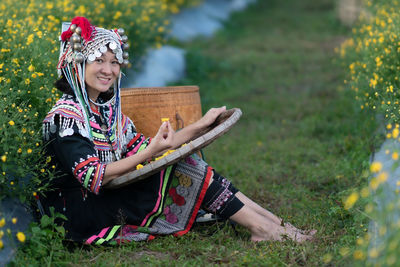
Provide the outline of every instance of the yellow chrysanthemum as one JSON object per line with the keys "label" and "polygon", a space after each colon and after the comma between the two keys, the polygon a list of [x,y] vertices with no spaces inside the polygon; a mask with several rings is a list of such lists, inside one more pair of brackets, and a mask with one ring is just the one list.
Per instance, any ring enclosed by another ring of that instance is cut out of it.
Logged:
{"label": "yellow chrysanthemum", "polygon": [[2,157],[1,155],[1,160],[4,162],[6,162],[7,158],[6,154],[5,156],[4,154]]}
{"label": "yellow chrysanthemum", "polygon": [[29,65],[28,70],[31,72],[33,72],[35,69],[33,65],[31,65],[33,64]]}
{"label": "yellow chrysanthemum", "polygon": [[0,221],[0,227],[4,227],[6,223],[5,220],[5,218],[2,218]]}
{"label": "yellow chrysanthemum", "polygon": [[345,201],[344,206],[345,209],[349,209],[352,208],[357,201],[359,197],[359,194],[357,192],[353,192]]}
{"label": "yellow chrysanthemum", "polygon": [[14,126],[15,124],[16,123],[12,120],[11,120],[7,123],[11,126]]}
{"label": "yellow chrysanthemum", "polygon": [[24,233],[22,232],[18,232],[16,235],[17,239],[21,242],[25,242],[26,238]]}
{"label": "yellow chrysanthemum", "polygon": [[15,218],[12,218],[12,223],[15,224],[17,223],[17,218],[13,217]]}
{"label": "yellow chrysanthemum", "polygon": [[370,171],[374,173],[375,173],[379,172],[382,168],[382,163],[380,162],[373,162],[370,166]]}
{"label": "yellow chrysanthemum", "polygon": [[136,167],[136,170],[138,170],[144,167],[142,164],[138,164]]}
{"label": "yellow chrysanthemum", "polygon": [[395,128],[392,132],[392,136],[393,138],[397,138],[399,135],[400,130],[397,128]]}

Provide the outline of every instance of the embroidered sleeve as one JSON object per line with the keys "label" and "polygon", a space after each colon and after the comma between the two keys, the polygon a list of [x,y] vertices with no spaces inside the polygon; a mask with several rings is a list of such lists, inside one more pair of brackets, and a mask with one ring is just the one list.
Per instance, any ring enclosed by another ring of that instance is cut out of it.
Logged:
{"label": "embroidered sleeve", "polygon": [[71,127],[66,129],[60,128],[60,123],[55,123],[56,128],[55,132],[51,134],[51,140],[48,144],[54,152],[57,160],[65,172],[73,175],[80,183],[83,187],[96,194],[98,194],[101,187],[105,170],[106,164],[101,163],[97,155],[93,144],[89,139],[82,136],[79,130],[75,125],[71,125]]}
{"label": "embroidered sleeve", "polygon": [[136,128],[132,122],[129,118],[127,118],[125,127],[124,131],[126,138],[127,145],[126,146],[126,152],[125,157],[128,157],[137,153],[144,149],[150,144],[151,140],[151,138],[146,138],[143,134],[139,133],[136,132]]}

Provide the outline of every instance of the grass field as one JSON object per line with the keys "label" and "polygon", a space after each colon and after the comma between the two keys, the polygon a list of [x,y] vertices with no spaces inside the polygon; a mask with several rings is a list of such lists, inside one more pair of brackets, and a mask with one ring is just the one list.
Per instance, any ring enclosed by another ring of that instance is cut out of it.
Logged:
{"label": "grass field", "polygon": [[[230,178],[241,191],[268,209],[301,228],[319,230],[314,241],[300,245],[290,241],[253,243],[249,241],[250,234],[242,227],[236,226],[238,234],[226,223],[196,226],[190,233],[180,238],[164,237],[145,243],[137,243],[120,247],[104,248],[63,247],[58,243],[49,249],[49,255],[41,258],[42,264],[77,266],[129,266],[134,265],[179,266],[211,265],[286,266],[344,266],[352,264],[352,251],[357,237],[366,231],[366,220],[359,213],[346,211],[341,204],[351,189],[367,182],[362,171],[367,168],[369,157],[374,148],[376,124],[368,113],[361,113],[355,108],[350,94],[343,86],[344,70],[334,63],[335,55],[333,51],[349,32],[336,20],[334,0],[307,0],[297,1],[261,0],[244,12],[236,14],[214,38],[207,40],[199,39],[187,44],[180,44],[187,52],[188,67],[186,79],[179,83],[199,85],[204,113],[209,107],[225,105],[229,108],[239,107],[244,115],[232,130],[205,150],[206,160],[221,173]],[[33,251],[19,254],[16,264],[28,264],[37,261]]]}

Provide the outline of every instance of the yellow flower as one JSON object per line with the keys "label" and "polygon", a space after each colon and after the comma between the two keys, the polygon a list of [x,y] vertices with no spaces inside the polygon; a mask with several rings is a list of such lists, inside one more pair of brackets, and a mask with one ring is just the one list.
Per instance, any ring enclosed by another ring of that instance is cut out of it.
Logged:
{"label": "yellow flower", "polygon": [[142,164],[138,164],[136,167],[136,170],[138,170],[144,167],[143,166]]}
{"label": "yellow flower", "polygon": [[30,149],[27,149],[27,153],[29,154],[32,153],[32,149],[28,148]]}
{"label": "yellow flower", "polygon": [[358,193],[357,192],[353,192],[346,200],[344,204],[344,208],[347,209],[348,209],[352,208],[357,201],[359,197]]}
{"label": "yellow flower", "polygon": [[380,162],[373,162],[370,166],[370,171],[375,173],[379,172],[382,168],[382,163]]}
{"label": "yellow flower", "polygon": [[392,155],[392,159],[394,160],[398,160],[399,156],[397,152],[393,152]]}
{"label": "yellow flower", "polygon": [[30,34],[27,39],[27,41],[26,45],[29,45],[33,42],[34,34]]}
{"label": "yellow flower", "polygon": [[114,20],[118,20],[122,15],[121,11],[117,11],[114,16],[113,18]]}
{"label": "yellow flower", "polygon": [[379,182],[380,183],[385,182],[387,180],[388,176],[389,175],[385,172],[383,172],[379,174],[377,178]]}
{"label": "yellow flower", "polygon": [[25,240],[26,238],[24,233],[22,232],[18,232],[16,235],[17,239],[21,242],[25,242]]}
{"label": "yellow flower", "polygon": [[14,126],[15,124],[16,123],[12,120],[11,120],[8,122],[10,126]]}
{"label": "yellow flower", "polygon": [[5,218],[2,218],[0,221],[0,227],[4,227],[6,223],[5,220]]}
{"label": "yellow flower", "polygon": [[369,253],[369,256],[372,258],[377,258],[377,257],[379,254],[377,249],[376,248],[372,248]]}
{"label": "yellow flower", "polygon": [[356,250],[353,255],[354,259],[359,260],[360,260],[364,259],[365,255],[364,254],[361,250]]}
{"label": "yellow flower", "polygon": [[393,138],[397,138],[399,134],[400,130],[397,128],[395,128],[392,132],[392,134]]}
{"label": "yellow flower", "polygon": [[1,250],[4,246],[3,242],[0,238],[0,248]]}
{"label": "yellow flower", "polygon": [[31,63],[30,66],[28,68],[29,71],[32,72],[36,69],[35,68]]}
{"label": "yellow flower", "polygon": [[7,158],[6,154],[5,156],[4,154],[2,157],[1,155],[1,160],[4,162],[6,162]]}
{"label": "yellow flower", "polygon": [[17,218],[13,217],[15,218],[12,218],[12,223],[15,224],[17,223]]}

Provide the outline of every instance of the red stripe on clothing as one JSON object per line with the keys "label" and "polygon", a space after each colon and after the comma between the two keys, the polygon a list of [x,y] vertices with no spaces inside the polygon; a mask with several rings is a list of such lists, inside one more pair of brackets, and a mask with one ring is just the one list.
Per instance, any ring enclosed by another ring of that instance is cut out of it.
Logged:
{"label": "red stripe on clothing", "polygon": [[213,168],[212,167],[208,167],[207,169],[207,173],[205,179],[202,190],[200,192],[198,200],[194,208],[190,219],[185,229],[181,231],[174,233],[174,236],[181,236],[187,233],[191,228],[196,218],[197,214],[205,195],[206,191],[207,191],[210,180],[211,177],[213,172],[212,173]]}
{"label": "red stripe on clothing", "polygon": [[76,176],[77,175],[77,171],[83,167],[84,166],[90,163],[91,162],[95,161],[99,161],[101,160],[97,157],[93,157],[89,158],[89,159],[78,164],[74,171],[74,175]]}
{"label": "red stripe on clothing", "polygon": [[140,138],[141,134],[137,133],[137,135],[129,142],[127,146],[128,148],[132,146],[135,141],[139,139],[137,138]]}

